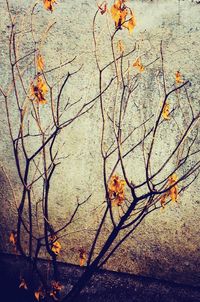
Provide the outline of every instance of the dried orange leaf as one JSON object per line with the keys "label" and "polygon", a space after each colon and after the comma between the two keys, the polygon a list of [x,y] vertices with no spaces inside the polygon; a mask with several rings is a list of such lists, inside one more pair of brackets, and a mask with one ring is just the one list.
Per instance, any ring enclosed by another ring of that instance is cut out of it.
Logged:
{"label": "dried orange leaf", "polygon": [[[171,199],[173,202],[177,202],[178,196],[178,188],[177,184],[173,186],[169,191],[169,195]],[[178,176],[174,173],[173,175],[169,177],[168,181],[170,186],[174,184],[178,181]]]}
{"label": "dried orange leaf", "polygon": [[37,291],[34,292],[34,295],[37,300],[40,301],[40,297],[43,299],[45,297],[45,293],[42,286],[40,286]]}
{"label": "dried orange leaf", "polygon": [[17,233],[14,231],[13,230],[10,234],[9,239],[10,243],[14,245],[16,245],[17,241]]}
{"label": "dried orange leaf", "polygon": [[44,5],[45,9],[50,10],[52,13],[54,8],[53,5],[56,4],[56,0],[43,0]]}
{"label": "dried orange leaf", "polygon": [[175,75],[175,80],[177,84],[179,84],[183,82],[181,73],[179,72],[181,71],[177,71]]}
{"label": "dried orange leaf", "polygon": [[86,252],[82,247],[79,251],[80,255],[79,253],[79,264],[80,266],[84,266],[85,263],[87,258],[86,253]]}
{"label": "dried orange leaf", "polygon": [[170,111],[169,113],[170,107],[168,103],[165,103],[162,113],[162,115],[165,120],[169,120],[170,119],[169,115]]}
{"label": "dried orange leaf", "polygon": [[59,240],[58,242],[57,240],[53,242],[51,250],[57,255],[60,253],[61,247],[61,243],[60,245]]}
{"label": "dried orange leaf", "polygon": [[39,74],[31,84],[30,94],[33,99],[39,104],[46,104],[47,102],[45,95],[48,91],[47,86],[45,82],[41,76]]}
{"label": "dried orange leaf", "polygon": [[40,297],[40,292],[38,291],[37,290],[34,294],[36,299],[39,301]]}
{"label": "dried orange leaf", "polygon": [[113,206],[119,206],[124,202],[125,198],[125,194],[124,190],[125,182],[124,180],[119,178],[119,176],[115,175],[113,175],[110,180],[108,184],[108,187],[109,197],[111,201]]}
{"label": "dried orange leaf", "polygon": [[136,22],[135,17],[132,11],[131,12],[131,16],[129,20],[122,25],[129,30],[129,33],[133,33],[132,32],[136,25]]}
{"label": "dried orange leaf", "polygon": [[141,64],[141,59],[139,58],[138,57],[134,63],[133,62],[133,67],[137,68],[139,72],[143,72],[145,68],[144,67],[142,63]]}
{"label": "dried orange leaf", "polygon": [[116,28],[121,26],[126,20],[126,16],[128,15],[128,11],[126,7],[122,4],[126,1],[118,0],[112,5],[112,6],[110,10],[111,15],[115,23]]}

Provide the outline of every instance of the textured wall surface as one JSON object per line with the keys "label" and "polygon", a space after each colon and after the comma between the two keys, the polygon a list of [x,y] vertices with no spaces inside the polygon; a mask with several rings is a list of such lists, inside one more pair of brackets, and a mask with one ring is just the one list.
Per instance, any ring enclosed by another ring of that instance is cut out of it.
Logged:
{"label": "textured wall surface", "polygon": [[[69,216],[76,205],[76,199],[83,200],[92,193],[90,201],[82,208],[76,221],[67,232],[67,236],[62,238],[62,248],[60,259],[72,263],[78,263],[78,250],[81,245],[87,250],[94,235],[95,227],[102,215],[104,198],[102,176],[102,163],[100,155],[100,134],[101,122],[99,104],[97,103],[92,110],[63,132],[62,138],[59,142],[61,155],[67,157],[58,168],[52,184],[52,189],[50,195],[50,220],[53,225],[60,226]],[[163,211],[155,212],[144,221],[137,230],[121,247],[107,264],[109,269],[169,279],[192,284],[200,284],[200,280],[198,274],[200,270],[199,223],[200,216],[199,179],[185,193],[180,196],[178,204],[172,204]],[[129,1],[135,12],[137,24],[132,35],[124,32],[119,34],[123,39],[126,49],[130,49],[136,41],[140,41],[140,46],[133,55],[133,59],[144,52],[144,64],[154,61],[159,55],[160,41],[163,40],[167,84],[169,88],[176,70],[180,69],[183,75],[192,82],[190,92],[197,110],[199,105],[200,63],[200,6],[193,1],[178,1],[174,0],[162,1],[139,1]],[[42,50],[49,69],[76,55],[76,60],[69,70],[75,70],[83,65],[81,71],[70,81],[64,96],[78,100],[81,96],[85,101],[97,94],[97,74],[93,49],[92,32],[92,21],[96,8],[96,3],[92,0],[63,0],[58,3],[53,14],[44,11],[39,13],[36,25],[39,32],[47,22],[56,21],[44,45]],[[3,171],[0,171],[0,237],[0,246],[3,251],[11,251],[8,241],[9,233],[14,227],[16,219],[16,209],[8,181]],[[161,95],[156,82],[155,75],[160,67],[160,61],[156,61],[147,70],[141,78],[139,89],[136,92],[134,101],[139,104],[144,101],[144,117],[155,111],[155,106],[159,107]],[[13,155],[6,122],[3,97],[0,101],[1,110],[0,127],[1,142],[0,147],[0,161],[5,168],[12,182],[16,192],[16,196],[20,197],[20,186],[14,163]],[[0,20],[1,24],[0,55],[0,80],[3,87],[7,87],[10,77],[8,59],[8,47],[9,21],[5,1],[0,0]],[[176,144],[176,138],[173,134],[177,124],[172,120],[167,128],[159,135],[153,163],[155,167],[159,165],[166,152]],[[144,172],[141,168],[139,155],[129,157],[125,163],[129,174],[137,183],[137,177],[141,180]],[[102,27],[102,39],[100,39],[101,61],[105,62],[110,56],[108,42],[104,41],[105,19],[98,19],[98,25]],[[29,4],[25,0],[16,1],[12,0],[13,12],[18,16],[24,12]],[[141,121],[136,112],[132,112],[130,107],[130,112],[127,124],[130,130]],[[22,49],[28,49],[30,41],[24,36],[20,45]],[[16,113],[13,108],[12,121],[16,122]],[[186,120],[179,118],[179,125],[188,121],[185,115]],[[105,229],[105,235],[110,228],[109,223]],[[176,99],[172,97],[171,102],[175,105]],[[112,90],[106,98],[112,97]],[[34,141],[29,147],[34,149]],[[53,81],[59,75],[55,73]]]}

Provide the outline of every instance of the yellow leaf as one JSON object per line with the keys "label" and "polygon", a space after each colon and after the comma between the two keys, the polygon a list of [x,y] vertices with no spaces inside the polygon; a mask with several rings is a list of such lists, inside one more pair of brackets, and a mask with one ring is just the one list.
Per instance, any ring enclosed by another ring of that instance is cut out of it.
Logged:
{"label": "yellow leaf", "polygon": [[128,21],[123,24],[123,26],[129,30],[129,33],[132,33],[133,29],[135,28],[136,24],[135,15],[134,17],[132,10],[131,12],[131,17]]}
{"label": "yellow leaf", "polygon": [[125,50],[123,42],[120,40],[119,40],[117,44],[117,47],[122,54]]}
{"label": "yellow leaf", "polygon": [[177,71],[175,75],[175,80],[177,84],[179,84],[183,82],[181,73],[179,72],[181,71]]}
{"label": "yellow leaf", "polygon": [[141,64],[141,59],[139,58],[138,57],[134,63],[133,62],[133,67],[137,68],[139,72],[143,72],[145,68],[144,67],[142,63]]}
{"label": "yellow leaf", "polygon": [[44,61],[42,56],[40,55],[42,54],[38,54],[36,57],[36,64],[39,71],[43,71],[44,69]]}
{"label": "yellow leaf", "polygon": [[165,103],[162,113],[162,115],[165,120],[169,120],[170,119],[169,114],[170,107],[168,103]]}
{"label": "yellow leaf", "polygon": [[28,288],[26,284],[25,279],[22,278],[20,283],[19,288],[23,288],[23,289],[27,290]]}
{"label": "yellow leaf", "polygon": [[56,4],[56,0],[43,0],[44,5],[45,9],[50,10],[52,12],[54,8],[53,7],[54,4]]}
{"label": "yellow leaf", "polygon": [[118,0],[112,5],[112,6],[110,10],[111,14],[112,17],[115,23],[116,28],[120,28],[123,23],[125,22],[127,14],[128,14],[128,12],[127,8],[122,4],[126,1]]}
{"label": "yellow leaf", "polygon": [[168,180],[170,185],[171,184],[172,184],[178,181],[178,177],[176,173],[175,173],[171,175]]}
{"label": "yellow leaf", "polygon": [[178,188],[176,184],[175,186],[173,186],[170,190],[170,198],[171,198],[173,202],[177,202],[178,194]]}
{"label": "yellow leaf", "polygon": [[51,251],[52,250],[57,256],[60,252],[61,248],[61,243],[60,245],[59,241],[54,241],[52,245]]}

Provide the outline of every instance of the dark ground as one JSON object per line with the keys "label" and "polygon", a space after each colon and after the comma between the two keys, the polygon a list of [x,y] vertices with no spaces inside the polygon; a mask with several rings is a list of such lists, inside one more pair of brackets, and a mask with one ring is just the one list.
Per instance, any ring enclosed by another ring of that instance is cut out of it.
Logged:
{"label": "dark ground", "polygon": [[[200,287],[194,287],[190,285],[179,284],[167,281],[132,275],[124,273],[119,273],[103,270],[96,274],[77,302],[196,302],[200,301]],[[34,297],[33,293],[37,286],[37,280],[29,282],[30,276],[28,269],[28,265],[22,258],[11,255],[0,254],[0,302],[30,302],[37,301]],[[58,263],[60,279],[61,283],[66,285],[63,291],[68,291],[82,273],[83,269],[78,266],[62,263]],[[48,269],[48,261],[40,260],[39,266],[41,269],[44,275],[47,274],[47,267],[50,274],[50,266]],[[20,275],[24,277],[27,283],[29,290],[19,289],[19,285]]]}

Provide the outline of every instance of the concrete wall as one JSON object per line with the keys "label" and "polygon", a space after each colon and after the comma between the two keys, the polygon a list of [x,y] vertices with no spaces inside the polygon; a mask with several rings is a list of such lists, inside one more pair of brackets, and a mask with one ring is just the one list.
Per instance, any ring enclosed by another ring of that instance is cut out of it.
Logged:
{"label": "concrete wall", "polygon": [[[76,199],[83,200],[92,193],[89,203],[82,208],[78,219],[67,232],[67,236],[61,239],[62,245],[61,260],[73,263],[78,263],[78,248],[83,245],[87,251],[93,238],[95,227],[102,215],[104,195],[102,177],[102,163],[100,155],[100,136],[101,120],[98,102],[91,111],[63,132],[60,150],[62,156],[69,156],[58,168],[53,181],[50,197],[50,218],[53,225],[60,226],[72,212],[76,204]],[[199,255],[199,219],[200,215],[199,204],[199,188],[197,180],[179,199],[179,203],[170,205],[165,211],[156,211],[144,221],[135,233],[121,247],[112,259],[107,263],[106,267],[113,270],[140,274],[194,284],[199,284],[198,272],[200,268]],[[139,41],[140,46],[131,59],[135,58],[145,52],[144,61],[145,65],[159,57],[160,40],[163,40],[167,85],[170,89],[176,69],[180,70],[192,83],[190,90],[196,111],[198,111],[200,51],[200,6],[192,1],[171,1],[129,1],[135,12],[137,26],[131,36],[125,31],[119,33],[120,38],[123,39],[126,49],[131,49],[135,42]],[[76,100],[82,95],[83,102],[97,94],[97,75],[93,50],[92,33],[92,21],[96,8],[95,0],[71,1],[65,0],[58,3],[53,14],[41,10],[38,14],[36,25],[40,33],[46,23],[56,21],[46,41],[42,50],[49,69],[77,54],[77,60],[69,68],[74,70],[83,64],[81,71],[73,78],[65,92],[66,97],[70,96]],[[134,97],[134,101],[140,105],[144,104],[144,118],[155,112],[155,108],[159,108],[162,94],[158,87],[155,76],[160,69],[159,59],[141,76],[139,88]],[[16,219],[16,210],[9,185],[4,173],[1,171],[0,209],[1,232],[1,250],[12,252],[8,242],[9,233],[14,227]],[[0,161],[6,169],[16,191],[16,195],[20,197],[20,187],[14,163],[5,116],[5,108],[1,97],[1,128]],[[7,87],[10,77],[8,61],[8,26],[9,22],[5,2],[1,0],[0,5],[1,22],[0,59],[1,70],[0,79],[3,87]],[[154,168],[160,164],[160,160],[166,156],[166,152],[175,145],[178,135],[175,121],[171,121],[169,125],[160,133],[154,157]],[[141,166],[141,154],[129,157],[126,163],[128,174],[135,181],[142,179],[144,170]],[[105,17],[98,18],[98,24],[103,30],[99,44],[101,61],[105,62],[111,56],[106,35]],[[16,16],[23,14],[30,3],[12,0],[13,11]],[[130,105],[130,113],[127,119],[127,129],[131,130],[141,119]],[[29,39],[24,36],[22,40],[20,51],[25,52],[32,45]],[[181,126],[188,121],[185,113],[184,118],[179,116],[178,121]],[[172,106],[176,106],[177,99],[175,95],[171,100]],[[16,112],[13,106],[12,118],[16,123]],[[106,103],[111,98],[113,91],[108,91]],[[105,235],[111,227],[107,223],[104,233]],[[34,147],[34,142],[30,142],[30,149]],[[31,77],[32,70],[29,70],[27,76]],[[174,163],[170,163],[168,169],[172,168]],[[55,79],[59,73],[55,73]],[[128,146],[133,142],[129,141]]]}

